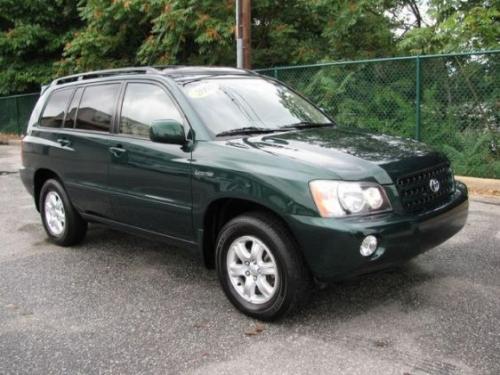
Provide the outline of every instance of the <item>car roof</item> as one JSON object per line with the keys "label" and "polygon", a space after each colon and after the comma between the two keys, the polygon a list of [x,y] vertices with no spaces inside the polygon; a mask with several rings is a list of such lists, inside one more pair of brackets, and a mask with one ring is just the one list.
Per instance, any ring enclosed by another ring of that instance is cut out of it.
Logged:
{"label": "car roof", "polygon": [[141,74],[166,76],[177,82],[182,83],[187,81],[198,80],[218,76],[257,76],[257,73],[247,70],[228,67],[198,66],[148,66],[146,67],[131,67],[93,71],[65,76],[56,79],[51,82],[50,86],[57,86],[75,82],[81,82],[87,80],[95,80],[101,78],[106,78],[115,76],[132,75],[143,75]]}
{"label": "car roof", "polygon": [[234,76],[254,76],[257,74],[248,70],[240,69],[229,67],[215,67],[193,66],[170,66],[163,69],[161,73],[177,81],[183,81],[197,79],[207,78],[217,76],[223,76],[227,75]]}

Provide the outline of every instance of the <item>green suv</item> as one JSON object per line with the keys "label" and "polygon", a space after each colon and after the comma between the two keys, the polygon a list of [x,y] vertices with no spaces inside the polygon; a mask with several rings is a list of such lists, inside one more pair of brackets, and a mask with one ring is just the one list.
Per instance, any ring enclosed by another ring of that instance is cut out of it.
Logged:
{"label": "green suv", "polygon": [[113,228],[182,245],[201,258],[207,267],[215,267],[223,289],[229,300],[244,313],[263,320],[277,318],[304,303],[314,281],[331,281],[374,271],[403,262],[447,240],[465,226],[468,210],[467,188],[455,180],[448,159],[443,155],[416,141],[339,127],[322,111],[296,92],[276,80],[247,71],[230,68],[184,67],[132,68],[100,71],[59,78],[45,88],[31,116],[27,133],[23,140],[22,181],[32,195],[48,236],[54,243],[64,246],[74,245],[83,239],[89,222],[106,224]]}

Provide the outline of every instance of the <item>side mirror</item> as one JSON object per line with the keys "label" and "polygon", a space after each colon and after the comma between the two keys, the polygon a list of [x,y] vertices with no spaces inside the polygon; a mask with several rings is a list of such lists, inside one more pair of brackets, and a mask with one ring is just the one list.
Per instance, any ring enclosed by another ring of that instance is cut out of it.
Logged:
{"label": "side mirror", "polygon": [[150,137],[151,141],[161,143],[175,144],[184,145],[186,144],[186,138],[184,130],[184,126],[176,120],[170,119],[165,119],[163,120],[156,120],[152,122],[150,129]]}

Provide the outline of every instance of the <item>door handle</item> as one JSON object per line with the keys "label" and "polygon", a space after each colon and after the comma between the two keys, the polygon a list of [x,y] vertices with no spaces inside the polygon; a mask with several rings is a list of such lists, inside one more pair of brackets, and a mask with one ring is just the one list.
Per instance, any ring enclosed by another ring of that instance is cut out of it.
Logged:
{"label": "door handle", "polygon": [[118,158],[126,152],[126,148],[125,150],[121,145],[119,145],[115,147],[109,147],[109,150],[112,155]]}
{"label": "door handle", "polygon": [[57,141],[61,146],[66,147],[71,145],[71,141],[65,138],[59,138],[61,139],[57,139]]}

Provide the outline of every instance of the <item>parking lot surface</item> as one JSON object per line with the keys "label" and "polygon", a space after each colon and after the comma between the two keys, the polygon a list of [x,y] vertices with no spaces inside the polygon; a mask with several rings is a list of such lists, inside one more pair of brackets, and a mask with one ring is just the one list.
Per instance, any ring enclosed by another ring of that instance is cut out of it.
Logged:
{"label": "parking lot surface", "polygon": [[205,268],[181,248],[167,248],[165,244],[113,231],[99,225],[91,225],[85,241],[77,247],[63,248],[48,243],[31,197],[26,193],[16,172],[20,163],[19,146],[0,146],[0,374],[36,373],[41,374],[111,373],[130,374],[152,373],[225,374],[335,374],[500,374],[500,201],[479,198],[471,201],[469,221],[465,229],[443,245],[424,254],[400,268],[339,283],[314,293],[307,307],[298,313],[275,323],[260,323],[237,312],[226,299],[218,284],[215,272]]}

